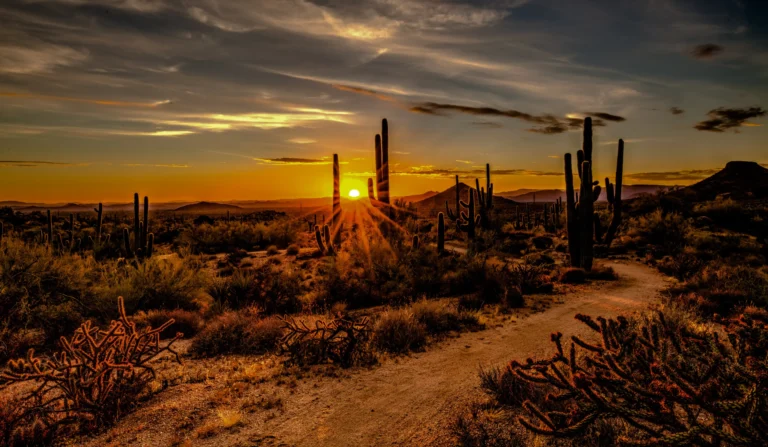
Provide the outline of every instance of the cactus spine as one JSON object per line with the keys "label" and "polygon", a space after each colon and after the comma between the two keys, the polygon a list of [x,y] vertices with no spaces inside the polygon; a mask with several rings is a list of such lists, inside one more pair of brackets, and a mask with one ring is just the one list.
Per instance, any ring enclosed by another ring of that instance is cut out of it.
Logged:
{"label": "cactus spine", "polygon": [[445,232],[445,221],[443,213],[438,213],[438,225],[437,246],[438,254],[442,254],[444,252]]}

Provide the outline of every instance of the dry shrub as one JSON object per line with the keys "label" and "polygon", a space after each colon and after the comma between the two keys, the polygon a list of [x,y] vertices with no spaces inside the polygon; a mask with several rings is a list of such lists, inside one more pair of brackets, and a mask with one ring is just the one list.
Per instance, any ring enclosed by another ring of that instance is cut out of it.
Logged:
{"label": "dry shrub", "polygon": [[286,335],[280,341],[282,349],[289,354],[292,362],[301,366],[328,363],[334,363],[344,367],[373,364],[376,360],[370,344],[371,333],[368,319],[364,318],[357,320],[340,316],[329,321],[316,320],[312,326],[307,325],[303,320],[285,316],[282,320]]}
{"label": "dry shrub", "polygon": [[527,400],[539,403],[543,402],[546,396],[547,390],[536,386],[522,379],[509,367],[502,368],[496,367],[490,367],[488,368],[482,368],[479,372],[481,387],[487,394],[493,398],[495,402],[501,405],[513,408],[521,408],[523,403]]}
{"label": "dry shrub", "polygon": [[236,311],[226,312],[212,320],[193,340],[190,350],[193,354],[203,357],[211,357],[226,354],[262,354],[274,350],[283,334],[282,323],[277,317],[262,317],[260,310],[251,307]]}
{"label": "dry shrub", "polygon": [[612,267],[601,264],[595,264],[590,271],[586,272],[586,278],[593,280],[604,280],[609,281],[618,279],[618,275]]}
{"label": "dry shrub", "polygon": [[160,333],[161,339],[172,338],[177,334],[181,333],[184,338],[192,338],[203,328],[204,323],[200,313],[181,309],[173,310],[151,310],[147,312],[140,312],[132,317],[138,328],[151,327],[159,326],[170,319],[175,322]]}
{"label": "dry shrub", "polygon": [[286,254],[290,256],[294,256],[299,254],[300,253],[300,249],[298,245],[294,244],[291,245],[286,248]]}
{"label": "dry shrub", "polygon": [[413,304],[410,308],[413,315],[416,320],[424,325],[429,334],[435,335],[451,331],[459,331],[463,329],[475,329],[482,326],[476,313],[472,312],[458,310],[457,308],[445,302],[422,299]]}
{"label": "dry shrub", "polygon": [[751,304],[760,307],[768,307],[768,275],[754,268],[743,266],[733,266],[712,261],[680,287],[673,288],[673,292],[693,292],[700,295],[710,301],[714,310],[721,314],[728,314],[739,306]]}
{"label": "dry shrub", "polygon": [[423,349],[427,343],[427,328],[425,324],[417,320],[411,311],[401,309],[399,310],[390,310],[382,314],[377,321],[374,327],[374,341],[378,349],[387,352],[400,354]]}
{"label": "dry shrub", "polygon": [[155,371],[148,363],[165,353],[175,354],[176,362],[181,361],[171,346],[176,339],[160,346],[160,333],[173,323],[171,319],[156,329],[148,328],[138,331],[135,324],[127,318],[121,296],[118,300],[119,319],[112,322],[107,329],[99,329],[87,321],[69,338],[61,337],[62,350],[51,357],[37,357],[33,350],[28,351],[27,358],[10,361],[6,369],[0,372],[0,392],[14,385],[35,384],[14,406],[17,412],[11,419],[16,426],[9,432],[37,437],[47,430],[56,431],[64,428],[76,426],[81,429],[88,427],[98,427],[113,423],[133,407],[138,400],[148,392],[148,385],[155,377]]}
{"label": "dry shrub", "polygon": [[460,447],[526,447],[531,445],[532,437],[510,423],[509,416],[504,410],[490,409],[478,404],[473,404],[468,411],[455,417],[449,428],[456,445]]}
{"label": "dry shrub", "polygon": [[558,281],[565,284],[581,284],[586,282],[587,274],[585,270],[581,268],[577,268],[571,267],[562,270],[558,277]]}

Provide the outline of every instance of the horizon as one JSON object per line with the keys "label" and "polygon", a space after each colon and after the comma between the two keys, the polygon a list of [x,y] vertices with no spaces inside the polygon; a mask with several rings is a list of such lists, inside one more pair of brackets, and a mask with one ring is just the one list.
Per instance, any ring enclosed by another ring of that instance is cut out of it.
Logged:
{"label": "horizon", "polygon": [[331,197],[331,154],[340,154],[342,195],[354,189],[365,195],[367,178],[374,176],[374,135],[380,132],[382,117],[389,121],[393,197],[449,189],[458,173],[466,183],[483,176],[485,163],[491,163],[496,191],[564,188],[563,154],[580,149],[582,119],[591,115],[595,124],[595,178],[612,176],[618,138],[626,140],[626,184],[689,185],[708,177],[734,159],[767,163],[764,99],[768,96],[768,31],[760,24],[768,9],[764,3],[713,1],[692,5],[670,0],[618,3],[564,4],[550,0],[427,1],[365,0],[357,4],[335,1],[266,1],[255,7],[248,2],[109,0],[56,0],[44,3],[15,0],[0,6],[3,42],[0,47],[0,200],[39,203],[128,202],[136,190],[158,202],[178,202],[305,199]]}

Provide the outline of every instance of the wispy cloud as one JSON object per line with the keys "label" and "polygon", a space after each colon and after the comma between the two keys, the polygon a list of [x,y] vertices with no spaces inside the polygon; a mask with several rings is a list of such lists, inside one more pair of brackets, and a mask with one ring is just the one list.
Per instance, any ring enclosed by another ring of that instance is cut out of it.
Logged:
{"label": "wispy cloud", "polygon": [[685,110],[682,109],[678,107],[670,107],[669,112],[674,115],[680,115],[685,113]]}
{"label": "wispy cloud", "polygon": [[291,143],[304,145],[305,144],[312,144],[317,142],[318,141],[313,139],[307,138],[292,138],[287,141]]}
{"label": "wispy cloud", "polygon": [[87,164],[81,163],[56,162],[52,161],[28,160],[0,160],[0,167],[32,167],[43,166],[62,167],[83,166],[87,166]]}
{"label": "wispy cloud", "polygon": [[260,162],[263,164],[278,165],[327,165],[332,163],[332,161],[328,159],[319,159],[301,158],[283,157],[278,158],[253,158],[253,160]]}
{"label": "wispy cloud", "polygon": [[146,103],[115,100],[93,99],[85,98],[45,95],[28,93],[6,92],[0,92],[0,97],[5,97],[25,99],[74,102],[97,105],[118,107],[141,108],[154,108],[171,103],[171,100],[162,100]]}
{"label": "wispy cloud", "polygon": [[189,165],[185,164],[153,164],[131,163],[125,163],[120,166],[131,167],[141,167],[164,168],[169,168],[178,169],[189,168]]}

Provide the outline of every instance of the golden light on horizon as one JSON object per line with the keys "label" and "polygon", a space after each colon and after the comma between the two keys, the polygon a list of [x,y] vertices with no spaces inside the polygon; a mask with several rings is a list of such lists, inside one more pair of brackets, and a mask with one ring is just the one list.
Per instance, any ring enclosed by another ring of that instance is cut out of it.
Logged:
{"label": "golden light on horizon", "polygon": [[349,191],[349,197],[352,199],[357,199],[360,197],[360,193],[359,190],[355,189],[353,189]]}

